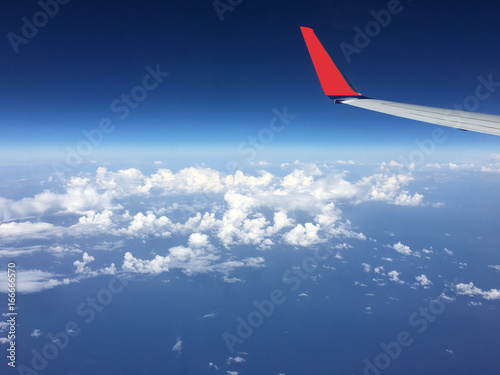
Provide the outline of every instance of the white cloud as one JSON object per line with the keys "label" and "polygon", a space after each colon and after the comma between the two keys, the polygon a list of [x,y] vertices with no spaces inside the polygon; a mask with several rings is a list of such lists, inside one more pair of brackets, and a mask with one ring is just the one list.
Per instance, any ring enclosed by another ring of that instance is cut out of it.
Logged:
{"label": "white cloud", "polygon": [[219,272],[227,276],[232,271],[237,268],[244,267],[256,268],[264,266],[264,259],[261,257],[251,257],[240,260],[222,260],[221,255],[208,241],[208,236],[195,233],[190,235],[188,242],[189,246],[176,246],[169,249],[169,254],[164,256],[158,255],[151,260],[143,260],[134,257],[130,251],[125,253],[122,268],[123,271],[134,273],[155,274],[169,271],[172,269],[180,269],[186,274],[190,275],[200,273],[215,272]]}
{"label": "white cloud", "polygon": [[42,333],[40,329],[34,329],[32,333],[31,332],[31,336],[36,338],[40,337]]}
{"label": "white cloud", "polygon": [[[147,176],[135,167],[114,172],[100,166],[94,174],[84,174],[52,183],[53,188],[19,200],[0,199],[0,219],[13,221],[0,223],[0,241],[5,245],[0,251],[0,256],[19,256],[44,251],[59,257],[83,252],[77,245],[67,245],[69,238],[107,235],[106,241],[91,245],[85,250],[117,250],[134,237],[145,241],[150,238],[188,238],[187,244],[172,247],[151,259],[140,259],[136,252],[127,251],[122,262],[98,269],[90,268],[95,258],[86,251],[75,263],[76,280],[66,279],[59,275],[39,270],[25,271],[26,282],[23,287],[29,292],[44,290],[85,278],[105,274],[116,274],[120,269],[126,272],[152,274],[178,269],[189,275],[198,273],[219,272],[225,282],[242,282],[239,278],[230,276],[231,272],[240,267],[262,267],[265,262],[262,257],[245,258],[231,253],[231,247],[239,245],[248,245],[262,250],[281,245],[308,247],[343,237],[365,240],[365,236],[354,229],[339,207],[375,200],[406,206],[421,204],[421,194],[405,191],[414,178],[408,175],[384,173],[348,181],[348,172],[335,172],[331,166],[297,162],[290,173],[279,177],[263,170],[254,176],[238,171],[229,175],[206,167],[188,167],[175,172],[161,167]],[[31,240],[52,240],[52,245],[25,245],[20,241]],[[177,221],[179,210],[189,207],[189,218],[184,216]],[[394,249],[403,253],[410,248],[400,244],[392,245]],[[205,203],[198,205],[192,203],[201,194]],[[343,258],[339,252],[336,257]],[[108,238],[113,235],[117,240]]]}
{"label": "white cloud", "polygon": [[492,268],[498,271],[500,271],[500,265],[488,265],[488,267]]}
{"label": "white cloud", "polygon": [[286,243],[291,245],[307,247],[318,244],[325,241],[325,239],[321,239],[318,235],[318,232],[320,228],[319,224],[315,225],[311,223],[305,223],[305,225],[299,224],[289,232],[285,234],[284,238]]}
{"label": "white cloud", "polygon": [[46,251],[53,255],[57,257],[62,257],[69,254],[81,253],[83,251],[77,248],[65,245],[55,245],[57,244],[47,247]]}
{"label": "white cloud", "polygon": [[0,320],[0,333],[4,332],[5,331],[9,328],[10,324],[7,322],[1,322]]}
{"label": "white cloud", "polygon": [[[68,227],[57,227],[50,223],[30,222],[0,224],[0,234],[4,242],[30,238],[39,239],[51,239],[64,236],[91,236],[107,233],[117,236],[125,235],[145,239],[149,237],[169,237],[177,234],[206,233],[215,231],[219,240],[226,248],[243,244],[254,245],[261,249],[268,249],[281,242],[299,246],[310,246],[334,237],[365,238],[364,234],[353,232],[348,221],[342,221],[342,213],[333,201],[341,200],[356,203],[379,198],[393,204],[415,204],[419,199],[417,194],[410,195],[399,189],[411,181],[411,177],[400,175],[377,175],[365,178],[355,183],[347,181],[344,173],[333,172],[323,173],[316,164],[296,162],[294,171],[285,176],[278,177],[264,171],[258,176],[246,175],[240,171],[226,175],[209,168],[193,167],[185,168],[175,173],[168,169],[160,168],[149,176],[134,168],[112,172],[100,166],[93,177],[75,177],[68,179],[60,194],[47,190],[33,197],[14,202],[6,200],[0,201],[0,214],[11,219],[28,215],[42,216],[52,212],[82,214],[77,223]],[[163,213],[185,207],[192,210],[194,205],[177,201],[169,207],[155,207],[145,212],[116,214],[116,210],[123,210],[129,196],[154,197],[196,194],[216,194],[220,202],[222,196],[224,205],[215,204],[210,197],[204,197],[208,212],[197,212],[185,222],[174,223]],[[289,227],[294,227],[287,234],[279,233]]]}
{"label": "white cloud", "polygon": [[492,289],[488,291],[482,290],[474,285],[473,282],[467,283],[469,284],[461,283],[457,284],[455,287],[458,295],[480,296],[487,300],[500,300],[500,290],[496,289]]}
{"label": "white cloud", "polygon": [[0,249],[0,257],[14,257],[22,255],[27,255],[42,251],[45,249],[42,245],[32,245],[34,246],[18,247],[11,246],[7,247],[4,247]]}
{"label": "white cloud", "polygon": [[178,338],[177,336],[177,340],[176,342],[172,348],[171,350],[174,352],[177,352],[177,355],[180,355],[182,351],[183,343],[179,336]]}
{"label": "white cloud", "polygon": [[[54,287],[68,284],[75,281],[65,278],[61,280],[57,274],[40,270],[18,270],[16,279],[17,287],[17,291],[20,293],[32,293],[54,288]],[[7,283],[0,283],[0,293],[7,293]],[[7,278],[5,271],[3,278]]]}
{"label": "white cloud", "polygon": [[391,281],[396,282],[402,284],[404,284],[404,281],[400,280],[399,277],[401,274],[401,273],[394,270],[387,273],[387,274],[390,278]]}
{"label": "white cloud", "polygon": [[226,362],[229,365],[233,363],[242,363],[247,361],[242,357],[241,356],[237,356],[235,357],[229,357]]}
{"label": "white cloud", "polygon": [[427,275],[421,274],[423,275],[417,276],[415,277],[418,283],[422,286],[427,287],[433,284],[432,283],[426,276]]}
{"label": "white cloud", "polygon": [[401,191],[402,187],[407,185],[415,179],[409,175],[397,174],[399,175],[376,174],[369,177],[365,177],[356,183],[356,186],[360,188],[359,196],[361,201],[367,200],[380,201],[386,201],[393,204],[407,206],[417,206],[421,204],[423,199],[423,195],[416,193],[414,195],[410,195],[407,191]]}
{"label": "white cloud", "polygon": [[212,362],[209,362],[209,363],[208,367],[211,368],[213,368],[218,371],[220,369],[219,366],[218,366]]}
{"label": "white cloud", "polygon": [[411,255],[412,253],[412,251],[409,246],[404,245],[400,242],[399,242],[392,245],[384,245],[387,247],[391,248],[404,255]]}
{"label": "white cloud", "polygon": [[358,281],[354,281],[354,285],[357,286],[363,287],[367,287],[367,285]]}
{"label": "white cloud", "polygon": [[223,276],[223,281],[227,283],[232,283],[245,282],[242,279],[234,277],[229,277],[226,275]]}
{"label": "white cloud", "polygon": [[89,271],[88,267],[85,267],[89,264],[96,259],[92,256],[91,256],[86,252],[85,252],[82,257],[82,261],[76,261],[73,263],[76,268],[76,273],[88,273]]}
{"label": "white cloud", "polygon": [[116,274],[117,270],[115,264],[113,263],[108,267],[103,268],[94,270],[87,266],[96,259],[85,251],[82,257],[82,261],[77,260],[73,264],[76,268],[75,272],[83,277],[94,277],[100,275],[112,275]]}
{"label": "white cloud", "polygon": [[58,237],[62,237],[62,230],[52,224],[43,222],[37,223],[27,222],[12,222],[0,224],[0,237],[2,242],[7,242],[16,241],[20,239],[46,239],[54,236]]}
{"label": "white cloud", "polygon": [[207,314],[203,315],[201,319],[214,318],[218,315],[217,314],[216,312],[214,312]]}
{"label": "white cloud", "polygon": [[173,226],[170,220],[164,216],[158,217],[150,211],[148,211],[145,216],[142,212],[137,213],[129,224],[127,228],[117,230],[118,234],[123,234],[145,238],[148,236],[163,237],[167,237],[171,236],[171,232],[169,230]]}
{"label": "white cloud", "polygon": [[455,297],[446,295],[445,293],[441,293],[440,296],[441,299],[448,301],[450,301],[450,302],[455,300]]}

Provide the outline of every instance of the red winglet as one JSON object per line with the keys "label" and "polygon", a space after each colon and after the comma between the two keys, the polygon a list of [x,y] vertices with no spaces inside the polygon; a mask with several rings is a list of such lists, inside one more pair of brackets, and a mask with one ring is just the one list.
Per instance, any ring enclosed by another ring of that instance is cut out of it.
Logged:
{"label": "red winglet", "polygon": [[300,27],[306,44],[314,66],[324,92],[328,96],[361,96],[361,94],[355,92],[328,54],[318,39],[311,28],[304,27]]}

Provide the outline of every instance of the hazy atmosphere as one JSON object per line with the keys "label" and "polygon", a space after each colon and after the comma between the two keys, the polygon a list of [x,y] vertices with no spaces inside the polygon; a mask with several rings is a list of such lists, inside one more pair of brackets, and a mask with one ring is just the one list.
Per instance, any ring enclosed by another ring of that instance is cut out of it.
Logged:
{"label": "hazy atmosphere", "polygon": [[229,0],[178,2],[135,2],[43,0],[2,3],[1,81],[2,85],[0,161],[0,336],[1,374],[180,374],[268,375],[498,374],[500,338],[500,137],[433,125],[335,104],[322,90],[299,27],[311,27],[349,81],[361,94],[394,101],[500,115],[500,49],[499,3],[460,1],[270,1]]}

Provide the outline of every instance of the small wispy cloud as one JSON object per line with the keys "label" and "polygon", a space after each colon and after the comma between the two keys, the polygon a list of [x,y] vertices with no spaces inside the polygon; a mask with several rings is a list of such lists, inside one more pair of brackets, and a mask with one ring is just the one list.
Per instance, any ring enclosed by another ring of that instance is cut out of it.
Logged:
{"label": "small wispy cloud", "polygon": [[247,361],[243,358],[244,357],[238,356],[234,357],[229,357],[226,362],[227,362],[228,365],[235,363],[242,363]]}
{"label": "small wispy cloud", "polygon": [[177,355],[180,355],[182,351],[183,342],[182,341],[178,335],[175,345],[172,347],[172,351],[175,352],[177,352]]}
{"label": "small wispy cloud", "polygon": [[32,337],[39,338],[37,337],[41,336],[42,333],[40,329],[34,329],[34,330],[31,334]]}
{"label": "small wispy cloud", "polygon": [[201,319],[214,318],[217,316],[217,312],[213,312],[208,314],[203,315]]}

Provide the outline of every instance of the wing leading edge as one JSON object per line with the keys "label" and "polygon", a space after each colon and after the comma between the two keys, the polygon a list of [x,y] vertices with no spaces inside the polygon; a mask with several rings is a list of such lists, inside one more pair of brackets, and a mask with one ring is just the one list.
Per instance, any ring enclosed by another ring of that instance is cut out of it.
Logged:
{"label": "wing leading edge", "polygon": [[364,96],[354,90],[330,57],[311,28],[301,27],[303,36],[324,93],[338,103],[349,105],[391,115],[439,125],[500,136],[500,116],[494,115],[424,106],[373,99]]}

